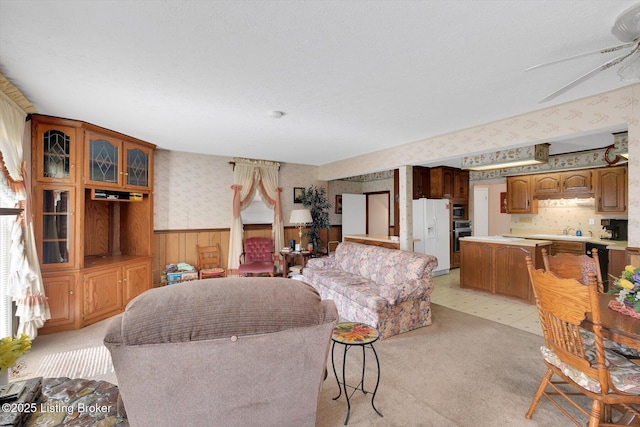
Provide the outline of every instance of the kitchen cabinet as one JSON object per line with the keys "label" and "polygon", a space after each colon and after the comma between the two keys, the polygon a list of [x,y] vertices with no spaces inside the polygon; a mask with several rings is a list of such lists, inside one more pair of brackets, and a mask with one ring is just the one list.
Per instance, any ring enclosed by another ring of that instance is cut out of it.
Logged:
{"label": "kitchen cabinet", "polygon": [[596,213],[605,214],[623,214],[627,213],[627,167],[615,167],[595,169],[596,179]]}
{"label": "kitchen cabinet", "polygon": [[469,198],[469,172],[464,170],[448,167],[438,167],[430,169],[430,175],[429,198],[439,199],[444,198],[454,199],[454,201],[467,202]]}
{"label": "kitchen cabinet", "polygon": [[80,121],[35,114],[31,116],[32,136],[32,174],[35,178],[32,188],[34,227],[40,266],[46,280],[45,289],[53,317],[38,332],[43,334],[80,328],[122,311],[129,300],[152,286],[151,258],[153,243],[153,156],[155,145],[106,129]]}
{"label": "kitchen cabinet", "polygon": [[469,172],[459,169],[443,166],[435,168],[431,168],[429,175],[429,199],[453,199],[454,202],[468,202],[469,198]]}
{"label": "kitchen cabinet", "polygon": [[538,210],[538,201],[533,199],[532,188],[532,177],[528,175],[526,176],[519,176],[507,177],[507,213],[514,214],[537,214]]}
{"label": "kitchen cabinet", "polygon": [[543,263],[541,253],[542,247],[548,247],[548,243],[524,243],[516,241],[512,242],[497,242],[477,240],[473,241],[463,239],[460,243],[461,248],[460,283],[461,288],[468,288],[516,299],[532,304],[534,300],[526,265],[526,256],[530,256],[536,268],[543,268]]}
{"label": "kitchen cabinet", "polygon": [[415,166],[413,169],[413,199],[425,198],[429,198],[430,180],[430,169],[425,167]]}
{"label": "kitchen cabinet", "polygon": [[614,276],[619,277],[626,266],[626,265],[631,264],[627,260],[627,255],[625,249],[618,249],[614,250],[609,250],[609,263],[608,272]]}
{"label": "kitchen cabinet", "polygon": [[578,197],[585,198],[593,197],[592,178],[592,171],[588,170],[578,170],[573,171],[550,173],[532,175],[533,183],[533,197],[537,199],[566,198],[574,198]]}

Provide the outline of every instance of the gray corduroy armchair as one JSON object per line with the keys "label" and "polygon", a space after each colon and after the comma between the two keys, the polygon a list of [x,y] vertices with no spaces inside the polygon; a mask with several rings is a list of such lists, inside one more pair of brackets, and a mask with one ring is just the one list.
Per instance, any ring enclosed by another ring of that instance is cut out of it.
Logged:
{"label": "gray corduroy armchair", "polygon": [[314,426],[318,402],[331,339],[331,332],[339,317],[333,301],[322,301],[314,288],[300,281],[281,278],[231,278],[193,281],[150,290],[131,301],[123,314],[114,319],[106,332],[104,343],[111,353],[122,401],[131,426],[215,425],[220,426]]}

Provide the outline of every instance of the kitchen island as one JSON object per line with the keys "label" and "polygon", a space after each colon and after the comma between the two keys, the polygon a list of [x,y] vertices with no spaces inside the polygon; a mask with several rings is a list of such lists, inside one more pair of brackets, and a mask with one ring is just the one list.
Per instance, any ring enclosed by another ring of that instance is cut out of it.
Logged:
{"label": "kitchen island", "polygon": [[498,236],[468,236],[460,239],[461,262],[460,267],[460,288],[467,288],[516,299],[529,303],[534,303],[534,297],[530,283],[525,259],[528,254],[532,258],[535,268],[544,268],[541,253],[542,248],[550,249],[551,241]]}

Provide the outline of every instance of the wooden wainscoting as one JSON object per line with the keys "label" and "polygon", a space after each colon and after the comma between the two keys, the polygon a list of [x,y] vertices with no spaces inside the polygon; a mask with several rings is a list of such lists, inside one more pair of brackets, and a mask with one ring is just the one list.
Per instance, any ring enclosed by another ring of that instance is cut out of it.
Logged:
{"label": "wooden wainscoting", "polygon": [[[162,272],[168,264],[184,262],[197,267],[197,245],[203,245],[220,244],[222,255],[223,267],[227,267],[229,252],[229,243],[230,229],[220,229],[176,230],[154,230],[155,244],[153,255],[153,281],[154,287],[160,286]],[[271,237],[271,224],[264,225],[244,225],[244,238],[255,237]],[[341,226],[333,226],[328,230],[324,230],[321,234],[325,248],[328,241],[341,241]],[[284,227],[285,244],[292,239],[298,241],[298,227]],[[307,229],[303,227],[303,242],[307,243],[308,239],[305,234]]]}

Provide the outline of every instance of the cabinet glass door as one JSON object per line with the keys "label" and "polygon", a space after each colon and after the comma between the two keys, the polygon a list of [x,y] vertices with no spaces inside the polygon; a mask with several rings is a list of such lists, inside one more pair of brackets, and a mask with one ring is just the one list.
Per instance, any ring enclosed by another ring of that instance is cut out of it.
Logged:
{"label": "cabinet glass door", "polygon": [[66,264],[70,263],[71,240],[72,226],[72,217],[73,213],[71,208],[73,200],[73,195],[70,190],[46,189],[42,192],[42,255],[41,260],[42,264]]}
{"label": "cabinet glass door", "polygon": [[42,140],[43,148],[43,178],[51,178],[70,179],[70,168],[71,164],[70,157],[70,136],[59,130],[54,129],[43,132]]}
{"label": "cabinet glass door", "polygon": [[148,187],[149,183],[148,174],[149,176],[149,154],[139,148],[132,149],[126,149],[127,170],[126,179],[126,184],[129,186]]}
{"label": "cabinet glass door", "polygon": [[119,144],[117,141],[111,141],[98,137],[89,139],[89,156],[88,160],[89,164],[88,180],[97,183],[119,184]]}

